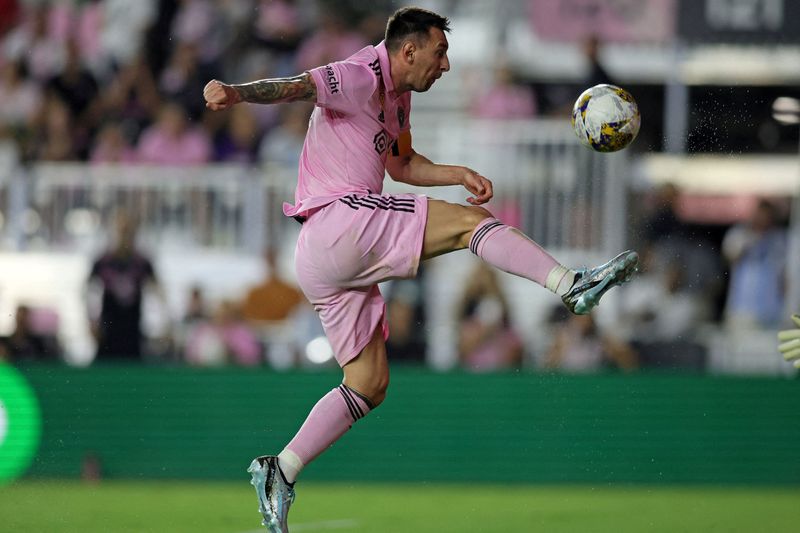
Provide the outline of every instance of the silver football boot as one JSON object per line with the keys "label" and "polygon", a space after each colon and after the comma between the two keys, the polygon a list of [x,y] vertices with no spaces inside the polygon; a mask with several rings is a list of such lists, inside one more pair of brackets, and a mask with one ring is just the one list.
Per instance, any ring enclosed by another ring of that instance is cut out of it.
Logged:
{"label": "silver football boot", "polygon": [[289,509],[295,498],[295,492],[292,486],[285,481],[278,467],[278,458],[274,456],[261,456],[253,460],[247,470],[252,476],[251,484],[255,487],[259,503],[259,509],[264,519],[262,523],[270,533],[288,533],[287,517]]}
{"label": "silver football boot", "polygon": [[609,289],[629,281],[633,275],[638,270],[639,256],[635,251],[625,251],[603,265],[590,269],[583,268],[578,270],[573,285],[567,293],[562,296],[562,301],[572,313],[580,315],[588,314],[592,308],[598,305],[601,298]]}

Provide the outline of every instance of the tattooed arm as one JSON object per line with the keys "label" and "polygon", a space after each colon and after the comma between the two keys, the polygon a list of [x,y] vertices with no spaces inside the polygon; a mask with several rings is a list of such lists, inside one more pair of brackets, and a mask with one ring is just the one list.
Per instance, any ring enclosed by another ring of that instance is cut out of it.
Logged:
{"label": "tattooed arm", "polygon": [[205,86],[203,93],[207,107],[213,110],[222,110],[242,101],[253,103],[266,104],[290,102],[301,100],[306,101],[316,101],[317,93],[316,86],[310,74],[307,72],[300,75],[288,78],[266,79],[238,85],[228,85],[213,79]]}

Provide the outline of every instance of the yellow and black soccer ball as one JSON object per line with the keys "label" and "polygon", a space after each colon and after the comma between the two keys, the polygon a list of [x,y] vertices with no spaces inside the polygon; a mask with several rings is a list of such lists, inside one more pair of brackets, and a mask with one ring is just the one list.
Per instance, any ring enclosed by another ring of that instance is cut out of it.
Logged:
{"label": "yellow and black soccer ball", "polygon": [[619,87],[607,84],[600,84],[586,90],[578,98],[574,105],[572,113],[572,122],[573,128],[581,143],[599,152],[616,152],[628,146],[635,138],[639,131],[641,119],[638,106],[631,94]]}

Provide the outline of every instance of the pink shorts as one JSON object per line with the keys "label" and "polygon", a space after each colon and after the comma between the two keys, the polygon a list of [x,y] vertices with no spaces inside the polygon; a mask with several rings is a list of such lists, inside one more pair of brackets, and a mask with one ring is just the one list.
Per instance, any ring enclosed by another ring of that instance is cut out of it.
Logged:
{"label": "pink shorts", "polygon": [[382,328],[384,339],[388,338],[388,328],[385,315],[385,303],[376,284],[390,279],[415,277],[420,260],[427,217],[427,197],[414,194],[385,195],[371,194],[350,194],[324,207],[310,216],[301,229],[296,248],[295,261],[298,282],[301,288],[318,313],[339,365],[343,366],[356,357],[372,338],[378,326]]}

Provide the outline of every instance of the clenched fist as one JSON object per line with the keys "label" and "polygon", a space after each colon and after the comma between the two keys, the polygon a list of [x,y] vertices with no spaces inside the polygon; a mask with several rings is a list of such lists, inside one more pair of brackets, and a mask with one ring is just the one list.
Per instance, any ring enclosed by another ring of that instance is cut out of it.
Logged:
{"label": "clenched fist", "polygon": [[215,80],[212,80],[204,86],[203,95],[206,101],[206,107],[212,110],[221,110],[226,109],[241,101],[239,93],[231,86]]}

